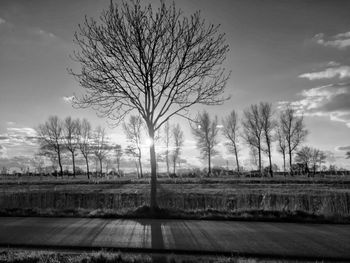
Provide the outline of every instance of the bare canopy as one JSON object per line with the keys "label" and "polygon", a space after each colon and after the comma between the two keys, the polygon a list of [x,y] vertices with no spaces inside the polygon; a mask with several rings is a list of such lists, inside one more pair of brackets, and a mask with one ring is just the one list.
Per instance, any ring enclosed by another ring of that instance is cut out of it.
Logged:
{"label": "bare canopy", "polygon": [[[85,94],[79,98],[74,100],[74,104],[79,107],[93,107],[103,116],[113,120],[118,124],[130,111],[136,111],[145,121],[150,139],[154,141],[155,132],[170,118],[175,115],[183,116],[192,105],[199,103],[209,105],[219,104],[225,101],[223,94],[228,75],[221,66],[229,49],[225,42],[224,34],[218,32],[219,26],[206,25],[199,12],[194,13],[189,17],[184,17],[181,11],[177,10],[174,4],[168,6],[162,1],[158,9],[154,10],[151,5],[143,7],[140,1],[131,2],[123,2],[119,7],[111,2],[109,9],[103,12],[100,21],[86,18],[84,24],[79,26],[75,39],[80,51],[75,52],[73,57],[81,66],[80,72],[72,72],[84,89]],[[151,208],[156,207],[156,162],[155,147],[153,143],[150,148],[152,178],[151,183]]]}

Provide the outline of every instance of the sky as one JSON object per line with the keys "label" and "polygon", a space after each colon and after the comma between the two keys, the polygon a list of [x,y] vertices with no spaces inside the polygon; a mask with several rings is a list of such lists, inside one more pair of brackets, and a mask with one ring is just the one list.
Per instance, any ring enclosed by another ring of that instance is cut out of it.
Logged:
{"label": "sky", "polygon": [[[345,159],[345,152],[350,149],[350,65],[350,1],[344,0],[331,1],[319,0],[300,1],[274,0],[222,0],[218,1],[202,0],[178,0],[175,5],[187,15],[199,10],[207,23],[220,24],[220,31],[226,34],[226,40],[230,47],[224,66],[232,72],[226,87],[226,94],[231,95],[231,99],[221,106],[195,106],[191,113],[195,114],[199,111],[205,109],[213,116],[218,115],[220,119],[234,109],[240,114],[250,105],[263,101],[272,103],[277,114],[286,103],[290,103],[304,114],[306,127],[310,131],[305,144],[334,154],[334,162],[341,167],[350,168],[350,160]],[[0,0],[0,165],[19,163],[22,156],[30,158],[37,151],[35,139],[35,128],[41,123],[45,122],[50,115],[56,115],[62,118],[69,116],[89,119],[94,127],[98,125],[105,126],[113,142],[126,145],[126,141],[121,127],[111,128],[105,120],[97,117],[94,109],[74,109],[69,100],[75,94],[79,94],[84,91],[68,72],[67,68],[77,69],[78,65],[69,57],[77,47],[73,44],[74,33],[78,28],[78,24],[83,22],[84,16],[98,18],[102,11],[108,7],[110,0],[30,0]],[[185,145],[182,157],[192,164],[202,165],[187,121],[176,118],[171,123],[180,123],[185,132]],[[233,165],[234,161],[222,143],[217,147],[221,153],[213,159],[217,166],[227,162]],[[241,143],[243,159],[248,164],[247,146]],[[281,158],[275,151],[274,155],[275,163],[280,164]],[[142,2],[159,5],[159,0]]]}

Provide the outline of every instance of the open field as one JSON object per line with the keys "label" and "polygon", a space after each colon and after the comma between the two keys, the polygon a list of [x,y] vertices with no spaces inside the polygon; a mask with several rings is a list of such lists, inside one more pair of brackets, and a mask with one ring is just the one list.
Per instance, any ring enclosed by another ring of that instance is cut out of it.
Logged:
{"label": "open field", "polygon": [[[227,178],[210,178],[160,179],[158,187],[158,201],[159,207],[198,213],[202,211],[214,210],[222,214],[232,214],[256,211],[279,212],[288,214],[300,212],[315,216],[321,216],[327,218],[338,218],[340,222],[350,217],[350,178],[320,178],[316,179],[302,178],[253,178],[235,179]],[[149,190],[150,186],[148,179],[137,180],[129,178],[114,180],[107,180],[89,181],[79,178],[74,180],[66,179],[52,179],[44,178],[47,180],[27,180],[17,181],[2,180],[0,194],[0,211],[6,215],[7,211],[12,211],[13,216],[21,214],[15,209],[37,211],[37,215],[44,214],[61,215],[59,211],[70,211],[70,215],[79,215],[79,210],[81,215],[89,216],[106,213],[117,216],[131,210],[135,209],[148,203]]]}

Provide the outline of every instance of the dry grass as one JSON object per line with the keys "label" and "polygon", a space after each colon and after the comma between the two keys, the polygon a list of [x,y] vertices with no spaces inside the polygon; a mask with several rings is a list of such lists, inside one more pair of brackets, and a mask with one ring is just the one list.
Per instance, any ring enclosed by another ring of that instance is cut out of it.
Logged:
{"label": "dry grass", "polygon": [[[314,218],[341,221],[347,221],[350,216],[350,184],[348,180],[341,181],[326,179],[309,180],[304,178],[292,180],[272,179],[245,179],[217,178],[203,179],[192,178],[183,180],[175,179],[161,179],[158,188],[158,202],[160,207],[176,211],[182,211],[181,215],[187,218],[250,218],[264,219],[273,218],[296,218],[292,215],[298,214],[298,219],[304,215],[308,220]],[[16,215],[35,214],[39,215],[102,216],[129,216],[130,212],[149,203],[149,191],[150,185],[146,179],[133,182],[127,179],[116,181],[105,181],[97,183],[76,181],[72,182],[62,181],[52,181],[36,183],[2,183],[0,193],[0,209],[3,215]]]}

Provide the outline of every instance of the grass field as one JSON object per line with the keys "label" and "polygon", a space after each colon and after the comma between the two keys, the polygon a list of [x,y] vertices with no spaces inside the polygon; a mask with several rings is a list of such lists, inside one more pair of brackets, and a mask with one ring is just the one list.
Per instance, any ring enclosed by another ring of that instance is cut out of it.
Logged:
{"label": "grass field", "polygon": [[[331,178],[301,178],[251,178],[234,179],[227,177],[215,178],[160,179],[158,186],[158,202],[160,207],[185,212],[188,216],[196,214],[203,216],[214,211],[221,216],[229,215],[241,217],[253,217],[248,213],[255,215],[257,210],[269,218],[278,212],[287,216],[296,213],[325,218],[335,218],[340,222],[350,220],[350,178],[341,177]],[[83,178],[71,179],[55,179],[51,178],[39,179],[31,179],[20,178],[23,180],[4,179],[0,180],[0,212],[4,215],[18,215],[24,211],[36,211],[37,215],[64,215],[68,210],[70,215],[96,216],[107,214],[111,216],[120,216],[148,204],[149,189],[150,187],[148,178],[137,180],[130,178],[111,180],[88,181]]]}
{"label": "grass field", "polygon": [[54,263],[58,262],[77,263],[110,263],[114,262],[121,263],[261,263],[272,263],[309,262],[323,262],[321,261],[312,261],[280,259],[274,259],[262,258],[264,259],[253,258],[214,256],[186,255],[178,255],[170,254],[172,255],[160,254],[127,254],[103,251],[97,252],[87,252],[83,253],[71,252],[61,252],[40,251],[18,250],[0,250],[0,262],[20,263],[24,262],[41,263]]}

